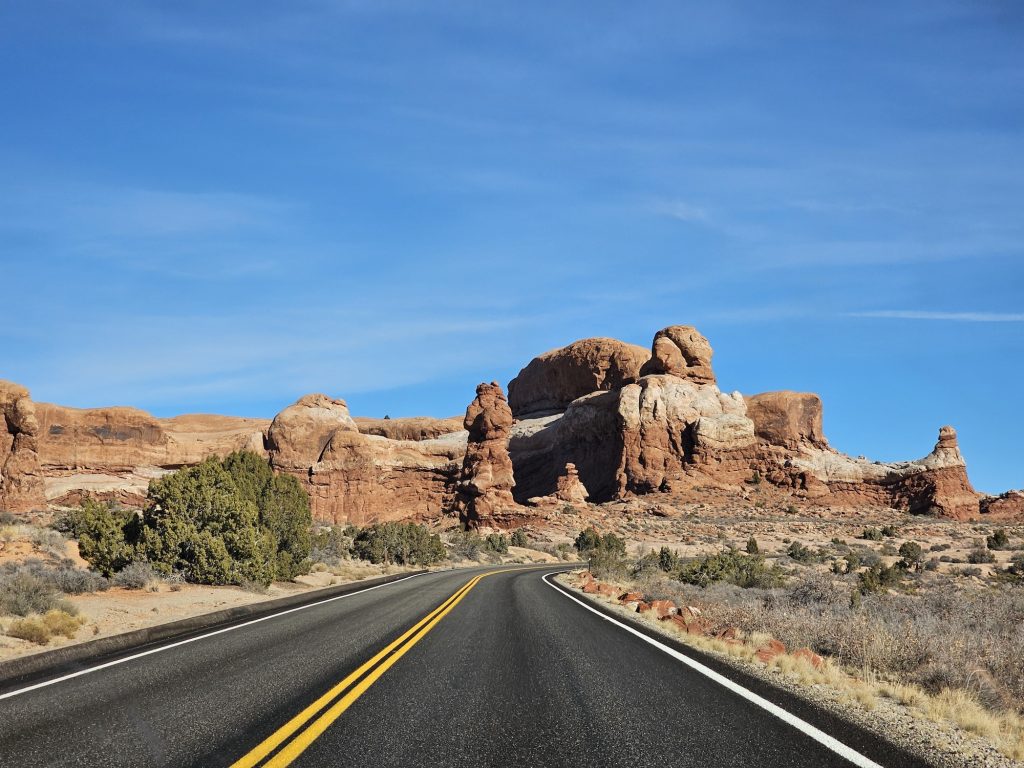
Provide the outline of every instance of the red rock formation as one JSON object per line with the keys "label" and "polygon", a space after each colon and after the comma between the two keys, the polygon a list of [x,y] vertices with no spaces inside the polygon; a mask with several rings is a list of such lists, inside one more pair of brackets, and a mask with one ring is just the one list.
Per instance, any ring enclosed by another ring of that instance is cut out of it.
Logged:
{"label": "red rock formation", "polygon": [[331,524],[364,524],[389,520],[437,518],[451,504],[456,476],[465,448],[465,434],[456,431],[440,438],[415,441],[395,440],[359,432],[345,402],[319,394],[305,396],[276,416],[268,431],[267,442],[272,467],[295,475],[304,483],[310,496],[314,519]]}
{"label": "red rock formation", "polygon": [[771,444],[792,449],[807,445],[825,449],[829,447],[823,432],[823,411],[821,399],[817,394],[785,391],[763,393],[745,398],[747,415],[754,423],[756,437]]}
{"label": "red rock formation", "polygon": [[149,481],[172,470],[198,463],[210,455],[224,455],[242,448],[264,454],[263,441],[268,420],[208,415],[188,415],[167,419],[157,419],[142,410],[122,407],[90,409],[78,409],[40,403],[36,407],[40,424],[39,453],[48,503],[58,505],[78,504],[85,495],[135,506],[143,505]]}
{"label": "red rock formation", "polygon": [[638,346],[607,338],[590,338],[577,341],[534,358],[509,384],[509,404],[514,415],[518,418],[533,414],[561,411],[573,400],[593,392],[615,389],[637,380],[641,366],[650,358],[648,351]]}
{"label": "red rock formation", "polygon": [[490,525],[514,514],[515,503],[511,494],[514,486],[513,467],[507,448],[513,420],[512,413],[499,384],[494,382],[490,384],[482,383],[476,388],[476,397],[467,409],[463,425],[468,431],[468,443],[457,490],[458,495],[455,507],[462,523],[473,526]]}
{"label": "red rock formation", "polygon": [[380,419],[355,416],[354,420],[360,433],[379,436],[394,440],[409,440],[416,441],[432,439],[463,431],[463,416],[444,418],[412,417],[389,419]]}
{"label": "red rock formation", "polygon": [[43,478],[38,455],[38,438],[39,428],[34,406],[26,389],[10,382],[0,380],[0,511],[26,512],[45,507]]}
{"label": "red rock formation", "polygon": [[990,496],[983,498],[980,505],[982,514],[993,518],[1004,519],[1024,520],[1024,490],[1012,490],[998,496]]}
{"label": "red rock formation", "polygon": [[707,339],[692,326],[674,325],[658,331],[653,339],[650,360],[645,363],[640,372],[641,377],[652,374],[667,374],[692,381],[699,384],[714,384],[716,380],[711,363],[713,351]]}
{"label": "red rock formation", "polygon": [[558,500],[570,503],[581,504],[585,503],[589,495],[586,488],[580,480],[577,469],[574,464],[570,462],[565,465],[565,471],[563,475],[559,477],[555,493],[554,495]]}

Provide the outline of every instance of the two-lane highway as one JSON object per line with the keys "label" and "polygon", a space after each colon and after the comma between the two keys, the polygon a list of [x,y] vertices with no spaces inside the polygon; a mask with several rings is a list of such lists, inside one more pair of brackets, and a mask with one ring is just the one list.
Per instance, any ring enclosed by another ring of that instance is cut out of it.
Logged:
{"label": "two-lane highway", "polygon": [[15,768],[42,766],[468,766],[759,766],[906,765],[905,758],[886,760],[885,743],[831,744],[802,719],[771,710],[758,696],[694,667],[580,603],[542,578],[558,568],[503,570],[495,567],[425,574],[340,598],[29,690],[0,698],[0,766]]}

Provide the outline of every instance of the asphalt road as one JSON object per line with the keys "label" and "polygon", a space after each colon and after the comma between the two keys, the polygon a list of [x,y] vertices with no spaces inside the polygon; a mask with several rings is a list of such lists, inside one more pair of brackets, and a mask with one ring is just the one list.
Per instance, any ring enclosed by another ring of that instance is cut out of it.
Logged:
{"label": "asphalt road", "polygon": [[[421,575],[0,699],[0,764],[6,768],[45,766],[378,766],[702,766],[849,766],[841,751],[852,746],[855,760],[873,760],[890,767],[914,764],[884,742],[729,672],[755,699],[735,691],[564,595],[541,578],[556,569],[507,571],[471,580],[493,568]],[[816,740],[783,717],[814,724],[841,742],[839,749]],[[785,709],[783,716],[756,702],[758,692]]]}

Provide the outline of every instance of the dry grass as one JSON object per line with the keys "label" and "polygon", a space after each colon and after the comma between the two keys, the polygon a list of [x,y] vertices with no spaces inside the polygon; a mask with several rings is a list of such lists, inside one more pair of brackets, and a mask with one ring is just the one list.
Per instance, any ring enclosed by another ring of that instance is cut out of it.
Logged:
{"label": "dry grass", "polygon": [[85,621],[62,610],[52,610],[41,616],[31,616],[13,621],[7,630],[6,635],[41,645],[47,645],[53,637],[61,635],[71,640]]}
{"label": "dry grass", "polygon": [[[940,724],[951,724],[986,740],[1013,760],[1024,760],[1024,720],[1019,713],[1020,701],[1007,697],[1008,691],[977,665],[979,661],[999,666],[1009,663],[1009,672],[1015,674],[1021,655],[1019,644],[1008,644],[991,658],[973,656],[980,648],[993,649],[1005,635],[1003,622],[1016,615],[1020,594],[1004,596],[1009,605],[994,605],[991,598],[975,605],[969,598],[960,610],[961,620],[951,623],[916,621],[902,613],[903,621],[893,621],[900,611],[883,611],[881,617],[853,619],[847,605],[843,622],[830,621],[818,605],[817,618],[823,625],[815,632],[806,631],[800,609],[758,596],[762,608],[742,617],[735,604],[717,605],[708,598],[696,600],[659,580],[658,588],[651,590],[651,583],[623,582],[623,590],[640,589],[653,596],[674,598],[680,605],[698,605],[705,617],[711,617],[721,626],[757,627],[739,630],[740,642],[727,642],[713,637],[687,634],[671,623],[642,619],[662,632],[670,633],[695,648],[748,664],[760,664],[755,653],[770,640],[783,634],[788,648],[820,645],[823,636],[841,653],[825,657],[821,668],[815,668],[807,659],[787,653],[778,656],[768,665],[799,686],[829,686],[844,704],[872,712],[878,708],[880,699],[889,699],[908,709],[913,715]],[[890,672],[899,669],[907,678],[921,671],[910,662],[916,658],[929,666],[958,664],[971,654],[974,672],[950,676],[961,684],[930,689]],[[939,659],[921,649],[934,643],[950,651],[947,659]],[[834,642],[852,620],[856,625],[843,642]],[[613,597],[591,595],[625,612]],[[768,610],[779,613],[774,619],[764,615]],[[988,611],[988,620],[981,620],[985,607]],[[786,626],[788,631],[765,631]],[[934,600],[926,602],[930,609],[936,605]],[[969,636],[980,629],[980,637]]]}

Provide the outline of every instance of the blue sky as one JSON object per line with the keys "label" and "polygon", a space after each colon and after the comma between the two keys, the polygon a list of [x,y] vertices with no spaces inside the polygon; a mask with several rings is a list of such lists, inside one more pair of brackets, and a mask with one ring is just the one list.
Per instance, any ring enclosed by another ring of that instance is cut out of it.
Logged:
{"label": "blue sky", "polygon": [[162,415],[199,411],[269,416],[310,390],[344,397],[361,416],[461,413],[480,380],[508,381],[533,355],[582,337],[605,335],[647,345],[658,327],[694,323],[711,339],[721,386],[749,393],[785,388],[820,392],[825,402],[826,433],[840,450],[887,460],[924,456],[943,423],[957,426],[975,485],[990,492],[1024,485],[1020,396],[1024,345],[1024,6],[1010,2],[776,3],[746,2],[415,3],[375,1],[86,3],[38,1],[0,6],[0,282],[6,319],[0,327],[0,376],[28,385],[37,399],[79,406],[132,404]]}

